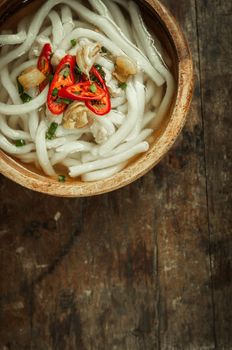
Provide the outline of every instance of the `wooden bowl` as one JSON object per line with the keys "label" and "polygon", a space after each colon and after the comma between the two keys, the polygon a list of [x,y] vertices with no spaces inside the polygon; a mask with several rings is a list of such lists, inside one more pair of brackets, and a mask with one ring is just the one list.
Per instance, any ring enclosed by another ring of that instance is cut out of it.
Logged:
{"label": "wooden bowl", "polygon": [[[55,179],[50,178],[40,173],[35,169],[19,162],[0,150],[0,169],[3,175],[23,186],[36,191],[46,193],[52,195],[66,197],[80,197],[96,195],[112,191],[127,185],[145,174],[158,163],[171,147],[183,128],[190,105],[193,89],[193,64],[189,48],[184,36],[177,22],[164,6],[157,0],[137,0],[140,6],[146,23],[154,30],[172,59],[173,65],[173,71],[177,84],[177,89],[171,110],[162,123],[158,131],[154,132],[153,142],[148,152],[138,157],[121,172],[108,179],[90,183],[77,180],[71,180],[64,183],[60,183]],[[18,16],[24,15],[34,7],[41,5],[41,1],[33,1],[33,5],[25,6],[25,1],[21,0],[0,0],[0,18],[3,20],[18,9],[20,9]],[[11,25],[12,21],[6,20],[7,26]],[[13,24],[18,18],[13,16]]]}

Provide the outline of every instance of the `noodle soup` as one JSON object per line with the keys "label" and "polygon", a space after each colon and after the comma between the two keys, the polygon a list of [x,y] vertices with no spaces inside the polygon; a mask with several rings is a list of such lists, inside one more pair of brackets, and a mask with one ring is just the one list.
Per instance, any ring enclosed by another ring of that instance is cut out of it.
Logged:
{"label": "noodle soup", "polygon": [[165,49],[156,37],[150,34],[143,21],[138,7],[135,2],[89,0],[87,7],[76,1],[47,0],[34,15],[21,19],[15,32],[4,31],[0,36],[1,51],[0,66],[1,89],[0,96],[0,148],[25,164],[33,164],[46,175],[63,182],[68,174],[72,178],[79,178],[83,181],[95,181],[110,177],[124,169],[134,158],[148,150],[150,138],[160,127],[164,119],[168,115],[175,92],[175,84],[171,68],[171,61]]}

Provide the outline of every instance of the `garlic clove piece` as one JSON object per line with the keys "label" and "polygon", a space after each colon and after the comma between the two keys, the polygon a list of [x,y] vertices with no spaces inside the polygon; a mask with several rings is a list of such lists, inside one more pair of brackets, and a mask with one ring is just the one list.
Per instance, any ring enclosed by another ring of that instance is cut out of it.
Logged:
{"label": "garlic clove piece", "polygon": [[86,127],[88,125],[92,122],[92,119],[89,113],[89,109],[86,107],[84,103],[79,101],[76,101],[69,105],[64,114],[63,119],[63,127],[67,129],[73,129],[77,128],[77,129]]}
{"label": "garlic clove piece", "polygon": [[22,85],[25,90],[28,90],[32,88],[38,87],[46,78],[46,76],[36,67],[32,66],[23,71],[18,78],[19,83]]}

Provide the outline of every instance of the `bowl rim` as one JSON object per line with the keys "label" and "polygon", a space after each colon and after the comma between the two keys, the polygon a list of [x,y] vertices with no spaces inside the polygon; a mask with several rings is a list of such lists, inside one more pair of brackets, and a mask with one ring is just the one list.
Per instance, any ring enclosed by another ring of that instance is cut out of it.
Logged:
{"label": "bowl rim", "polygon": [[150,5],[167,33],[172,41],[178,58],[178,86],[176,100],[170,119],[161,135],[155,145],[148,150],[148,152],[141,156],[133,163],[117,174],[109,178],[94,182],[80,182],[82,181],[61,183],[44,175],[38,174],[28,169],[0,150],[0,170],[3,175],[17,183],[27,188],[38,192],[60,197],[86,197],[108,193],[123,187],[135,181],[153,168],[166,154],[175,142],[181,131],[186,121],[187,115],[192,100],[194,81],[194,76],[192,56],[187,42],[185,36],[176,20],[166,7],[157,0],[144,0],[146,5]]}

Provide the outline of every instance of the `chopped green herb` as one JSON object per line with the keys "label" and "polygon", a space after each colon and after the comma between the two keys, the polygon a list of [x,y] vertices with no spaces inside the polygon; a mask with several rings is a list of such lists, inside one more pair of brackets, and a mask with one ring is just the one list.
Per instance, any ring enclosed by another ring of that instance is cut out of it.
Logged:
{"label": "chopped green herb", "polygon": [[54,88],[52,92],[52,96],[54,96],[54,97],[58,95],[59,90],[56,88]]}
{"label": "chopped green herb", "polygon": [[27,103],[31,101],[32,99],[32,97],[26,93],[24,91],[24,93],[20,95],[20,97],[23,103]]}
{"label": "chopped green herb", "polygon": [[22,85],[19,81],[17,77],[17,79],[18,91],[21,99],[23,103],[27,103],[31,101],[32,99],[32,97],[26,93],[25,94],[24,89]]}
{"label": "chopped green herb", "polygon": [[16,139],[15,146],[17,147],[21,147],[26,145],[26,144],[25,140],[21,139],[17,140]]}
{"label": "chopped green herb", "polygon": [[64,98],[59,98],[55,101],[58,103],[62,103],[69,104],[73,102],[72,100]]}
{"label": "chopped green herb", "polygon": [[24,89],[20,82],[19,81],[17,77],[17,83],[19,95],[23,94],[24,93]]}
{"label": "chopped green herb", "polygon": [[90,87],[90,91],[93,93],[96,93],[97,89],[96,85],[94,84],[93,83]]}
{"label": "chopped green herb", "polygon": [[54,77],[54,75],[52,74],[50,74],[49,79],[50,85],[52,81]]}
{"label": "chopped green herb", "polygon": [[95,67],[103,78],[104,79],[105,79],[105,75],[106,75],[101,65],[97,64],[93,67]]}
{"label": "chopped green herb", "polygon": [[58,127],[58,124],[54,122],[52,123],[51,124],[46,134],[46,139],[48,140],[52,140],[54,138],[56,131]]}
{"label": "chopped green herb", "polygon": [[71,40],[70,41],[72,46],[75,47],[77,43],[78,42],[74,39],[73,39]]}
{"label": "chopped green herb", "polygon": [[63,175],[59,175],[58,177],[58,181],[60,182],[64,182],[63,183],[66,181],[66,177]]}
{"label": "chopped green herb", "polygon": [[101,48],[101,52],[103,53],[107,53],[110,52],[106,49],[108,48],[105,48],[103,45]]}
{"label": "chopped green herb", "polygon": [[63,75],[64,78],[67,78],[69,75],[70,71],[71,70],[68,69],[64,70]]}
{"label": "chopped green herb", "polygon": [[127,84],[125,83],[119,83],[118,86],[120,88],[123,90],[126,90],[127,86]]}
{"label": "chopped green herb", "polygon": [[82,74],[82,72],[80,68],[78,67],[80,66],[75,66],[75,72],[80,75]]}
{"label": "chopped green herb", "polygon": [[76,95],[80,95],[82,93],[79,91],[74,91],[72,92]]}

